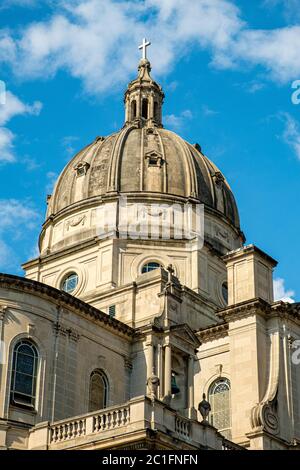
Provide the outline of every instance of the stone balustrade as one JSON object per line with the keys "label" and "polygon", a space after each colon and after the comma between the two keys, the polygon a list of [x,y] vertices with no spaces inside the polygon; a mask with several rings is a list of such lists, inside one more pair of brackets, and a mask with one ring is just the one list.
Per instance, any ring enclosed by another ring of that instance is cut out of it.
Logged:
{"label": "stone balustrade", "polygon": [[84,436],[86,433],[86,419],[76,419],[71,421],[60,423],[50,427],[50,444],[64,441],[68,439],[73,439],[77,437]]}
{"label": "stone balustrade", "polygon": [[[29,431],[28,449],[36,450],[47,449],[51,450],[66,449],[89,449],[136,448],[147,448],[147,443],[150,438],[153,445],[153,439],[157,441],[157,448],[182,449],[227,449],[235,449],[239,447],[223,438],[210,424],[203,424],[196,420],[188,419],[157,399],[153,404],[150,399],[145,397],[138,397],[124,404],[107,408],[99,411],[51,423],[46,422],[38,424]],[[112,448],[112,436],[114,444]]]}

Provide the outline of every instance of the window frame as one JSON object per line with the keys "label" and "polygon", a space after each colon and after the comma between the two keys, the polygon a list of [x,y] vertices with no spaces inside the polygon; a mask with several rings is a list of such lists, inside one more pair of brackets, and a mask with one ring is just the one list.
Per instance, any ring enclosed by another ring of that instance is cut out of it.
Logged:
{"label": "window frame", "polygon": [[[208,388],[208,392],[207,394],[208,400],[211,406],[211,411],[209,415],[209,423],[213,426],[217,428],[219,432],[227,438],[231,439],[232,420],[231,419],[231,383],[228,377],[223,376],[217,378],[212,382]],[[228,394],[227,401],[227,408],[221,410],[215,409],[215,402],[213,397],[219,393],[215,390],[222,385],[226,385]],[[221,412],[226,413],[229,422],[229,426],[225,427],[218,428],[216,425],[216,415]]]}
{"label": "window frame", "polygon": [[[38,372],[39,360],[40,358],[38,349],[35,343],[31,339],[25,338],[20,338],[15,344],[12,351],[12,356],[10,380],[10,386],[9,401],[10,405],[26,409],[35,410],[37,403],[38,376]],[[33,353],[34,354],[26,356],[33,357],[32,374],[22,372],[17,368],[18,362],[18,358],[21,354],[26,355],[26,353],[17,351],[20,347],[25,345],[30,347]],[[31,377],[31,393],[29,394],[16,389],[16,380],[17,374],[19,374]],[[20,396],[26,397],[31,400],[27,403],[21,399]],[[15,396],[19,396],[19,399]]]}
{"label": "window frame", "polygon": [[[109,389],[110,389],[109,385],[109,381],[106,373],[101,369],[95,369],[90,373],[89,378],[89,393],[88,410],[89,412],[93,412],[99,410],[104,409],[108,407],[109,399]],[[102,408],[92,409],[91,405],[92,385],[92,377],[96,375],[100,376],[104,385],[104,395],[103,406]]]}
{"label": "window frame", "polygon": [[[146,274],[160,268],[164,268],[163,267],[162,263],[161,263],[157,261],[148,261],[142,265],[141,268],[141,274]],[[144,271],[144,268],[151,264],[156,264],[157,266],[155,268]]]}
{"label": "window frame", "polygon": [[[63,277],[60,283],[60,289],[64,292],[71,295],[77,290],[79,283],[79,276],[77,272],[75,271],[70,271]],[[73,276],[76,276],[77,278],[76,286],[70,291],[66,290],[64,287],[65,283]]]}

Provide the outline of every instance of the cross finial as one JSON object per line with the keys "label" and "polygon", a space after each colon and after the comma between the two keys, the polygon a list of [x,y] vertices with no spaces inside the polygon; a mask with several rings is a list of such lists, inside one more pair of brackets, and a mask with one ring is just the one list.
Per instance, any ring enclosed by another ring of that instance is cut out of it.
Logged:
{"label": "cross finial", "polygon": [[151,45],[151,42],[146,40],[146,38],[143,38],[143,42],[142,43],[139,47],[143,52],[142,51],[143,56],[142,54],[142,59],[147,59],[147,55],[146,52],[147,52],[146,48]]}

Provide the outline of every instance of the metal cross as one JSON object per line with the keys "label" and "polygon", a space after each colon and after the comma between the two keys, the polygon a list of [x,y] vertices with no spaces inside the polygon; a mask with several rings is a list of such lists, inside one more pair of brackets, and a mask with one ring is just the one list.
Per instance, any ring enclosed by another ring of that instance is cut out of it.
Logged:
{"label": "metal cross", "polygon": [[142,49],[143,53],[142,59],[147,59],[146,53],[146,51],[147,53],[146,48],[151,45],[151,42],[146,40],[146,38],[143,38],[143,42],[139,47],[139,49]]}

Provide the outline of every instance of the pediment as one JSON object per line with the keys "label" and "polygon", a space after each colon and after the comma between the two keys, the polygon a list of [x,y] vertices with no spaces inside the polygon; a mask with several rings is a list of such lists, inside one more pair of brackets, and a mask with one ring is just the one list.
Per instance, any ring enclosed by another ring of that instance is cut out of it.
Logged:
{"label": "pediment", "polygon": [[154,149],[150,150],[145,153],[145,157],[147,158],[152,157],[157,157],[161,158],[163,157],[161,153],[158,151]]}
{"label": "pediment", "polygon": [[186,324],[181,324],[183,325],[175,325],[171,326],[170,331],[171,334],[188,344],[194,348],[198,348],[199,347],[201,343],[196,335],[190,327]]}

